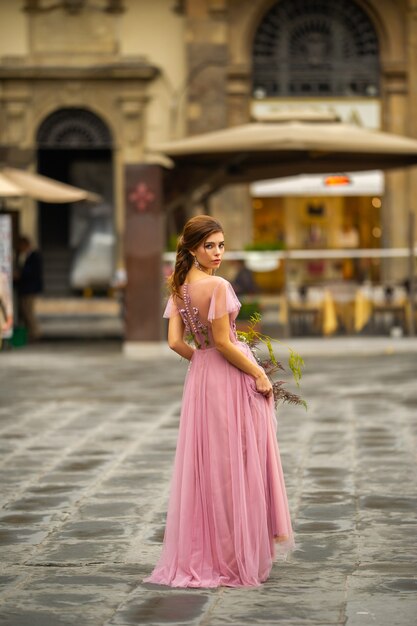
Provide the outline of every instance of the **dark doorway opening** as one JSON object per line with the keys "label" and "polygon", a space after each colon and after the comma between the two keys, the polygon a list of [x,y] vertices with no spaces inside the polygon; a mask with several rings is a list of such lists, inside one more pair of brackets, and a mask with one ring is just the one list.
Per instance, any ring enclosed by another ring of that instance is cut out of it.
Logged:
{"label": "dark doorway opening", "polygon": [[86,202],[70,204],[55,204],[39,203],[38,218],[39,244],[43,255],[45,296],[62,296],[82,292],[88,289],[98,293],[107,292],[113,272],[113,261],[115,244],[113,198],[113,169],[110,133],[106,125],[92,112],[81,109],[63,109],[54,113],[43,122],[38,133],[38,173],[93,192],[101,196],[101,201],[96,205]]}

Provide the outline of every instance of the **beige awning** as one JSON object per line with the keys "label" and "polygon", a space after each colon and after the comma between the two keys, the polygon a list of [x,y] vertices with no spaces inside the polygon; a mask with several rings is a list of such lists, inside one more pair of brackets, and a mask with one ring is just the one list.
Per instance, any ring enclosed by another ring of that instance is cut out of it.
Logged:
{"label": "beige awning", "polygon": [[0,198],[9,197],[17,197],[21,196],[21,189],[13,183],[5,176],[0,172]]}
{"label": "beige awning", "polygon": [[417,164],[417,140],[338,122],[322,122],[284,121],[267,123],[258,122],[242,125],[153,146],[153,150],[160,152],[172,159],[178,169],[211,172],[221,173],[222,184],[253,181],[305,173],[340,172],[398,168]]}
{"label": "beige awning", "polygon": [[401,168],[417,164],[417,140],[334,121],[311,115],[297,119],[291,118],[292,112],[273,122],[255,122],[152,146],[152,151],[161,153],[174,163],[173,169],[165,171],[166,210],[170,211],[182,205],[190,205],[204,201],[221,187],[238,183],[245,183],[303,174],[338,173]]}
{"label": "beige awning", "polygon": [[[308,197],[313,196],[379,196],[384,194],[384,176],[382,170],[373,170],[362,172],[346,172],[341,175],[332,173],[314,174],[308,174],[257,181],[250,184],[251,195],[258,198],[300,196]],[[342,183],[329,184],[328,179],[336,179],[339,177],[347,179]]]}
{"label": "beige awning", "polygon": [[5,197],[16,197],[27,196],[40,201],[51,203],[70,203],[85,200],[96,202],[100,201],[100,196],[96,194],[49,178],[41,175],[9,167],[3,167],[0,172],[0,196]]}

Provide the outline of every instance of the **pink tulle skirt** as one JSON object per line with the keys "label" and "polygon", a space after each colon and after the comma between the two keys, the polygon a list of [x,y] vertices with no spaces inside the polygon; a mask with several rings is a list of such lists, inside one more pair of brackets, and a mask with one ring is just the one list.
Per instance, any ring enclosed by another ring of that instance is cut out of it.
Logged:
{"label": "pink tulle skirt", "polygon": [[[214,348],[194,352],[185,383],[177,448],[162,553],[153,573],[144,581],[178,587],[254,586],[267,580],[277,549],[283,556],[295,546],[276,436],[276,422],[272,399],[267,399],[256,391],[254,379],[233,366]],[[252,355],[245,344],[238,343],[239,348],[253,360]]]}

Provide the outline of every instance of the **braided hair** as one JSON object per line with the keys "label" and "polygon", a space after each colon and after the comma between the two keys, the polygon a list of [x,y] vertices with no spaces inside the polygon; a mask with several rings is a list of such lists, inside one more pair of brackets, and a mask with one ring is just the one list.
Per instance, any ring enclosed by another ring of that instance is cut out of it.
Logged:
{"label": "braided hair", "polygon": [[184,284],[187,274],[193,263],[193,256],[190,252],[195,250],[210,235],[217,232],[223,232],[223,228],[219,222],[211,216],[203,215],[198,215],[188,220],[178,241],[177,246],[175,265],[173,274],[168,278],[168,287],[172,295],[182,298],[180,288]]}

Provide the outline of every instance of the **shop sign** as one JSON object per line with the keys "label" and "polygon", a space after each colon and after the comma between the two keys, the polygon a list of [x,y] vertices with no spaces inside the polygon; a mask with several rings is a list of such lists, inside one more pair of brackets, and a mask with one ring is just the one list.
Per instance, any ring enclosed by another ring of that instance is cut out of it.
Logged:
{"label": "shop sign", "polygon": [[381,103],[379,99],[373,98],[360,98],[308,99],[301,98],[296,101],[293,99],[276,99],[254,100],[251,104],[251,114],[254,119],[261,119],[266,116],[271,119],[274,114],[308,111],[337,115],[342,122],[376,130],[381,129]]}

